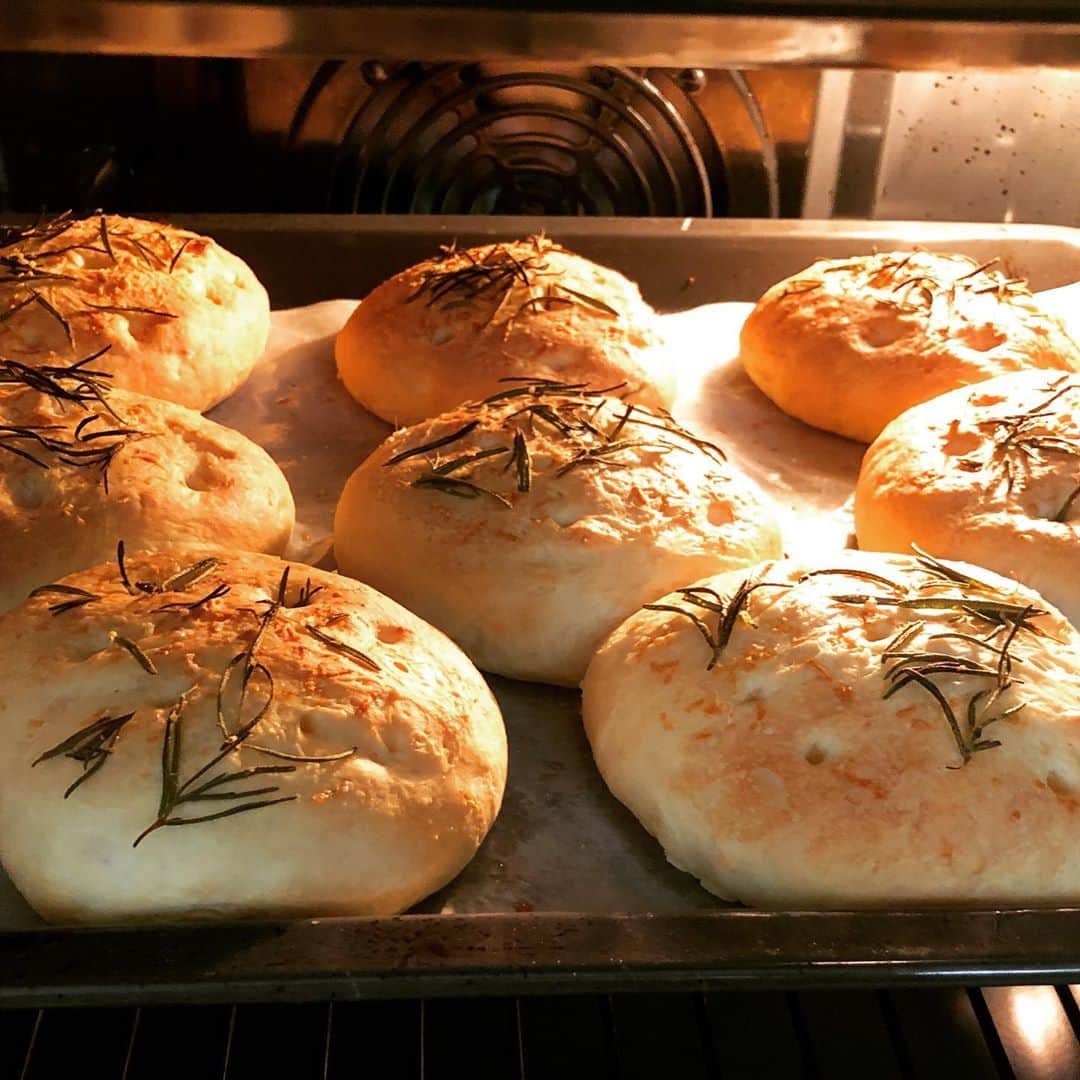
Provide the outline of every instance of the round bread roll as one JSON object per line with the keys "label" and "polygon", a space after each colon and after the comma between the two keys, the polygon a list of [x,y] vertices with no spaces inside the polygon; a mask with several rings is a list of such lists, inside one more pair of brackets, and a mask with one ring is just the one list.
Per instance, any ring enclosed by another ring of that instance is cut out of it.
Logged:
{"label": "round bread roll", "polygon": [[373,584],[448,633],[482,669],[515,678],[577,686],[597,645],[628,613],[682,581],[781,554],[779,530],[763,496],[725,460],[721,450],[689,434],[666,415],[569,385],[530,381],[393,435],[349,478],[337,508],[334,531],[335,554],[342,571]]}
{"label": "round bread roll", "polygon": [[886,424],[908,408],[961,386],[1024,369],[1080,370],[1080,352],[1055,317],[1041,309],[1024,282],[1009,279],[992,264],[979,265],[967,256],[918,251],[872,255],[843,260],[822,260],[767,291],[746,320],[741,335],[741,359],[750,378],[783,411],[811,425],[860,441],[873,441]]}
{"label": "round bread roll", "polygon": [[[507,743],[499,710],[482,678],[451,641],[364,584],[264,556],[191,549],[124,558],[65,579],[55,597],[43,594],[0,618],[0,676],[11,689],[0,702],[0,840],[5,868],[26,899],[45,919],[64,923],[392,914],[407,908],[454,877],[474,854],[497,814],[505,784]],[[75,596],[85,603],[59,612],[52,601]]]}
{"label": "round bread roll", "polygon": [[268,453],[245,437],[178,405],[121,391],[107,392],[95,370],[82,366],[61,369],[31,368],[0,360],[0,556],[5,570],[0,580],[0,612],[23,600],[34,587],[109,559],[121,535],[136,547],[159,547],[174,543],[215,543],[239,549],[281,553],[289,540],[294,522],[294,503],[287,481]]}
{"label": "round bread roll", "polygon": [[1059,608],[1075,624],[1080,625],[1080,379],[1036,370],[1012,374],[951,392],[904,413],[887,426],[865,455],[856,491],[855,520],[860,548],[881,551],[909,551],[913,544],[942,558],[958,558],[982,565],[1031,586]]}
{"label": "round bread roll", "polygon": [[65,364],[108,347],[98,366],[112,375],[116,386],[204,411],[225,398],[245,381],[264,348],[269,330],[269,301],[265,290],[245,263],[209,238],[165,224],[112,215],[78,219],[66,214],[47,223],[13,231],[0,241],[0,355],[35,366]]}
{"label": "round bread roll", "polygon": [[527,375],[603,387],[624,384],[628,396],[647,405],[669,407],[675,394],[674,373],[664,366],[658,318],[633,282],[616,272],[572,253],[545,238],[536,236],[520,241],[468,249],[443,248],[437,257],[409,268],[380,285],[362,301],[336,338],[335,352],[339,374],[351,395],[376,415],[399,426],[410,425],[498,391],[504,378]]}
{"label": "round bread roll", "polygon": [[1034,592],[981,569],[910,556],[844,552],[828,565],[786,561],[705,579],[628,618],[599,650],[583,682],[583,720],[600,771],[612,791],[663,845],[667,858],[719,896],[769,908],[822,908],[951,904],[1072,904],[1080,900],[1080,857],[1074,837],[1080,801],[1080,634]]}

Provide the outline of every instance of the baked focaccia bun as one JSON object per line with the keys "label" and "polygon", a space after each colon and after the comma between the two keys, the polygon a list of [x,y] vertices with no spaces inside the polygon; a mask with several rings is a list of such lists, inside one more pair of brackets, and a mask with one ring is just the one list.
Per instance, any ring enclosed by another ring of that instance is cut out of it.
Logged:
{"label": "baked focaccia bun", "polygon": [[28,902],[47,920],[68,923],[395,914],[452,880],[474,854],[498,812],[505,784],[506,744],[501,715],[483,679],[450,640],[364,584],[262,555],[238,555],[206,548],[126,557],[121,546],[115,561],[72,576],[0,618],[0,677],[9,688],[0,705],[0,841],[5,869]]}
{"label": "baked focaccia bun", "polygon": [[206,543],[277,554],[284,550],[294,526],[294,502],[287,480],[269,455],[245,436],[175,404],[110,388],[108,376],[96,367],[105,356],[62,367],[31,367],[0,358],[0,553],[5,571],[0,576],[0,612],[25,599],[32,588],[109,559],[119,536],[138,548],[181,543]]}
{"label": "baked focaccia bun", "polygon": [[35,366],[62,366],[109,346],[100,363],[119,387],[204,411],[231,394],[248,376],[266,344],[270,324],[268,294],[246,264],[209,238],[171,225],[105,214],[82,219],[66,214],[45,223],[0,233],[0,355]]}
{"label": "baked focaccia bun", "polygon": [[783,561],[701,580],[634,614],[600,648],[583,682],[583,719],[597,765],[612,792],[662,844],[667,858],[720,897],[769,908],[832,908],[966,904],[1073,904],[1080,899],[1080,858],[1075,837],[1080,798],[1080,634],[1038,594],[985,570],[922,557],[848,552],[828,562]]}
{"label": "baked focaccia bun", "polygon": [[751,380],[785,412],[815,427],[870,443],[891,420],[907,409],[960,386],[1027,369],[1080,370],[1080,353],[1056,317],[1041,309],[1025,281],[1009,278],[995,260],[981,264],[964,255],[918,251],[879,254],[840,260],[822,260],[768,290],[748,317],[741,334],[741,360]]}
{"label": "baked focaccia bun", "polygon": [[482,669],[514,678],[577,686],[596,645],[634,609],[683,581],[781,554],[779,531],[765,497],[727,462],[721,450],[686,431],[667,415],[573,385],[534,381],[511,384],[497,395],[393,434],[348,480],[336,512],[333,541],[341,570],[380,589],[448,633]]}
{"label": "baked focaccia bun", "polygon": [[914,544],[938,557],[965,559],[1029,585],[1058,607],[1074,624],[1080,625],[1080,377],[1025,371],[956,390],[908,411],[888,425],[865,455],[856,491],[855,518],[859,547],[872,551],[909,551]]}
{"label": "baked focaccia bun", "polygon": [[453,246],[385,281],[362,301],[337,337],[335,351],[339,375],[352,396],[372,412],[398,426],[410,425],[497,392],[503,378],[535,376],[602,387],[625,383],[624,393],[643,404],[668,407],[675,396],[674,375],[660,353],[661,338],[657,313],[642,299],[637,285],[619,273],[585,259],[538,235],[524,240],[460,250]]}

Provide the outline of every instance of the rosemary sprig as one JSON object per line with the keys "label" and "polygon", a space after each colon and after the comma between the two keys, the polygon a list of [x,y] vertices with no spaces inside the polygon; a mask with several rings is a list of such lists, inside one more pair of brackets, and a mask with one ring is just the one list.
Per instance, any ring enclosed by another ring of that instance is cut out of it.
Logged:
{"label": "rosemary sprig", "polygon": [[[965,270],[954,277],[937,264],[917,261],[921,251],[916,249],[901,256],[883,256],[870,261],[851,260],[816,268],[821,275],[848,270],[865,277],[872,288],[879,291],[877,302],[907,313],[921,316],[931,324],[937,323],[938,334],[947,337],[951,333],[953,318],[970,319],[966,306],[957,303],[961,297],[995,292],[1001,301],[1019,293],[1031,294],[1022,279],[1009,279],[996,267],[1001,259],[994,258],[978,264],[967,256],[948,256],[950,260],[966,266]],[[794,279],[780,299],[806,291],[812,291],[813,279]]]}
{"label": "rosemary sprig", "polygon": [[77,587],[60,584],[50,584],[35,588],[29,594],[28,599],[43,595],[55,595],[70,598],[50,605],[48,610],[55,616],[101,599],[101,596]]}
{"label": "rosemary sprig", "polygon": [[915,553],[917,563],[924,574],[943,583],[960,585],[964,588],[979,592],[996,592],[995,587],[990,584],[936,558],[913,542],[911,546]]}
{"label": "rosemary sprig", "polygon": [[125,232],[117,232],[114,236],[127,242],[140,256],[150,269],[164,269],[167,265],[161,257],[147,245],[142,243],[134,234]]}
{"label": "rosemary sprig", "polygon": [[1067,394],[1080,390],[1080,385],[1065,375],[1046,386],[1047,397],[1021,413],[991,418],[978,422],[976,427],[990,436],[992,447],[989,456],[982,466],[998,472],[1000,484],[1004,484],[1007,493],[1011,493],[1017,480],[1030,469],[1031,461],[1044,461],[1047,454],[1058,454],[1074,458],[1080,457],[1080,440],[1074,436],[1055,433],[1050,426],[1055,416],[1060,415],[1053,407]]}
{"label": "rosemary sprig", "polygon": [[[904,584],[858,568],[829,568],[805,574],[801,582],[820,575],[837,574],[887,586],[888,594],[865,593],[830,596],[838,604],[873,604],[894,608],[911,618],[881,650],[886,700],[912,685],[932,698],[947,723],[963,765],[968,764],[976,753],[1001,745],[998,740],[982,738],[984,729],[1024,708],[1021,702],[995,714],[991,711],[1001,696],[1020,682],[1013,677],[1014,645],[1021,632],[1042,638],[1046,634],[1032,621],[1048,613],[1030,604],[1018,604],[1006,599],[992,585],[936,558],[916,546],[916,566],[909,582]],[[953,613],[952,621],[967,620],[987,631],[982,637],[963,629],[927,633],[927,615],[939,612]],[[937,679],[991,683],[977,688],[958,712]],[[953,643],[990,655],[985,659],[948,648]],[[918,644],[924,634],[926,644]]]}
{"label": "rosemary sprig", "polygon": [[[16,455],[44,469],[48,469],[55,463],[76,467],[96,468],[100,472],[105,492],[109,491],[109,469],[117,453],[124,448],[132,437],[141,437],[143,433],[133,428],[116,428],[95,432],[88,432],[89,425],[103,418],[96,414],[79,421],[69,438],[57,433],[60,425],[0,425],[0,449]],[[37,455],[41,450],[48,451],[53,457],[52,463]],[[108,444],[96,445],[98,439],[109,439]],[[32,453],[28,446],[39,452]]]}
{"label": "rosemary sprig", "polygon": [[51,397],[57,401],[85,406],[88,402],[95,401],[101,404],[116,418],[116,414],[107,403],[107,395],[110,388],[111,374],[87,366],[108,352],[112,346],[107,345],[94,353],[70,365],[50,365],[34,366],[10,359],[0,359],[0,385],[21,385]]}
{"label": "rosemary sprig", "polygon": [[[425,273],[418,287],[405,300],[410,303],[423,299],[426,307],[435,307],[444,312],[479,303],[489,305],[490,309],[484,328],[500,322],[507,330],[517,318],[581,306],[612,318],[619,318],[619,312],[604,301],[556,280],[544,280],[557,277],[548,260],[550,252],[562,250],[544,237],[529,237],[533,249],[522,255],[516,255],[509,244],[495,244],[484,250],[457,250],[455,246],[442,247],[437,265]],[[515,307],[508,302],[515,291],[524,297]],[[459,265],[444,269],[444,263],[456,258]]]}
{"label": "rosemary sprig", "polygon": [[[929,641],[960,640],[992,652],[997,659],[993,666],[964,656],[932,650],[912,650],[911,645],[924,628],[923,621],[907,628],[882,652],[882,664],[889,664],[884,673],[886,688],[883,697],[888,699],[909,685],[915,685],[931,696],[941,711],[954,738],[962,765],[968,764],[976,753],[1000,746],[1000,740],[982,738],[983,731],[992,724],[1021,711],[1025,703],[1017,703],[994,716],[990,709],[1004,693],[1018,683],[1011,677],[1015,658],[1010,651],[1016,637],[1036,610],[1029,605],[1011,622],[1003,644],[996,648],[988,640],[961,633],[940,633],[927,636]],[[962,724],[946,694],[935,681],[937,677],[990,680],[994,685],[979,689],[968,697]]]}
{"label": "rosemary sprig", "polygon": [[[220,750],[183,782],[180,778],[183,734],[183,711],[187,704],[186,697],[182,697],[168,712],[162,744],[162,784],[157,817],[133,842],[134,848],[159,828],[204,823],[292,801],[298,796],[264,797],[276,794],[281,789],[275,784],[251,788],[242,785],[257,777],[282,775],[296,771],[296,765],[265,766],[218,772],[203,781],[205,776],[234,751],[235,745],[231,744]],[[231,806],[219,811],[181,815],[176,813],[189,806],[223,801],[232,802]]]}
{"label": "rosemary sprig", "polygon": [[[532,490],[535,470],[528,438],[542,422],[573,450],[568,459],[550,466],[556,478],[580,468],[626,468],[632,463],[622,455],[637,449],[664,455],[675,450],[701,452],[720,465],[727,460],[721,448],[691,433],[662,410],[651,411],[610,397],[626,384],[594,389],[582,383],[570,383],[538,377],[515,377],[501,380],[513,384],[468,408],[487,411],[487,418],[496,420],[493,429],[481,432],[479,419],[471,420],[450,433],[396,453],[383,464],[389,468],[420,456],[428,457],[428,470],[410,482],[416,488],[433,488],[445,494],[462,498],[490,497],[508,507],[514,504],[509,496],[478,482],[472,470],[490,459],[507,457],[503,472],[514,471],[514,491],[523,494]],[[461,442],[476,431],[478,436],[503,435],[507,440],[501,444],[462,448],[456,456],[442,461],[436,451]],[[631,427],[663,433],[667,441],[628,434]]]}
{"label": "rosemary sprig", "polygon": [[74,224],[73,211],[67,210],[48,221],[40,218],[31,225],[23,226],[0,226],[0,250],[32,240],[44,243],[61,235]]}
{"label": "rosemary sprig", "polygon": [[105,256],[115,266],[120,260],[118,253],[128,249],[150,269],[172,271],[192,237],[187,238],[176,252],[169,251],[168,261],[131,231],[110,230],[105,214],[96,213],[95,245],[89,238],[76,237],[74,242],[57,247],[50,246],[83,220],[67,212],[54,219],[27,227],[4,230],[0,236],[0,289],[9,288],[13,290],[7,301],[0,309],[0,322],[33,304],[43,309],[63,330],[70,348],[74,348],[75,341],[70,319],[96,311],[136,314],[165,319],[178,318],[174,313],[138,306],[85,303],[80,307],[70,309],[58,299],[79,292],[84,280],[76,267],[71,273],[56,273],[39,265],[73,251],[89,251]]}
{"label": "rosemary sprig", "polygon": [[306,580],[305,584],[299,588],[295,602],[290,604],[285,605],[291,608],[297,608],[309,606],[313,601],[315,596],[324,590],[325,586],[320,586],[314,585],[309,576]]}
{"label": "rosemary sprig", "polygon": [[118,716],[105,716],[80,729],[45,752],[32,762],[32,767],[60,756],[64,756],[81,763],[83,772],[64,792],[65,800],[105,764],[122,729],[135,716],[134,711]]}
{"label": "rosemary sprig", "polygon": [[710,657],[705,670],[712,670],[729,642],[737,622],[741,616],[749,621],[748,600],[756,590],[762,588],[793,588],[789,583],[757,581],[748,578],[742,582],[730,598],[721,597],[715,590],[707,587],[694,587],[677,590],[683,602],[693,608],[698,608],[718,616],[715,629],[708,624],[706,616],[675,604],[655,603],[643,605],[646,610],[660,611],[674,613],[689,619],[704,639],[710,650]]}
{"label": "rosemary sprig", "polygon": [[585,449],[581,451],[570,460],[556,470],[555,476],[562,476],[574,469],[599,465],[608,468],[626,468],[628,463],[617,460],[619,455],[631,450],[645,450],[662,453],[667,453],[679,448],[670,444],[662,444],[645,440],[623,440]]}
{"label": "rosemary sprig", "polygon": [[117,544],[116,557],[118,572],[122,585],[129,594],[153,594],[185,591],[220,566],[220,560],[214,557],[203,558],[169,576],[160,582],[151,582],[131,579],[126,569],[126,547],[122,538]]}
{"label": "rosemary sprig", "polygon": [[[219,680],[216,702],[216,718],[223,739],[217,751],[185,780],[181,781],[183,715],[188,699],[183,695],[167,715],[162,751],[162,776],[161,795],[156,819],[134,840],[134,847],[160,828],[206,823],[296,800],[297,795],[278,795],[280,788],[276,782],[253,787],[244,786],[256,778],[292,774],[299,765],[320,765],[344,760],[355,755],[355,747],[328,756],[295,754],[252,742],[250,738],[271,708],[276,687],[271,672],[257,657],[258,649],[282,608],[286,606],[289,571],[285,566],[274,597],[259,602],[263,606],[252,640],[228,662]],[[230,754],[244,749],[285,760],[288,764],[216,770]],[[264,685],[264,699],[245,720],[249,695],[257,676]],[[202,813],[198,811],[200,804],[230,802],[225,809]]]}
{"label": "rosemary sprig", "polygon": [[789,281],[784,285],[783,289],[778,298],[782,300],[792,296],[796,296],[817,290],[823,287],[824,282],[807,279],[795,279]]}

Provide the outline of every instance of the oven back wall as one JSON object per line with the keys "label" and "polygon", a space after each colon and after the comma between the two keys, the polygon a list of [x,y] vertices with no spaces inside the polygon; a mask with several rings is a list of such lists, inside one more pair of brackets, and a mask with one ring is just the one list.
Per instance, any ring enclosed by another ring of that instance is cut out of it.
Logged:
{"label": "oven back wall", "polygon": [[466,213],[703,217],[799,216],[820,73],[798,69],[751,72],[524,64],[422,64],[403,61],[205,60],[0,54],[0,94],[19,105],[0,116],[0,209],[20,211],[108,208],[113,210]]}

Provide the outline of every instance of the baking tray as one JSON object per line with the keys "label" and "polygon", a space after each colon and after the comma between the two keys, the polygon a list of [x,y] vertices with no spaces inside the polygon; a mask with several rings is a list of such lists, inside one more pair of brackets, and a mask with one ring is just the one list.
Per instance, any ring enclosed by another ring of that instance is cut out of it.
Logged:
{"label": "baking tray", "polygon": [[[32,1005],[273,1000],[690,987],[879,985],[930,981],[1035,982],[1080,980],[1080,911],[758,912],[726,906],[664,860],[659,846],[606,790],[590,759],[575,692],[491,678],[509,730],[510,770],[504,809],[475,860],[453,883],[403,917],[177,927],[86,929],[44,928],[29,915],[0,932],[0,1005]],[[919,246],[960,250],[982,260],[996,255],[1040,290],[1080,280],[1080,231],[1049,227],[748,221],[201,216],[178,219],[213,235],[248,260],[268,286],[275,308],[362,294],[385,277],[453,239],[466,244],[541,229],[569,246],[634,276],[651,302],[668,311],[716,301],[752,300],[769,285],[820,256],[842,256],[879,248]]]}

